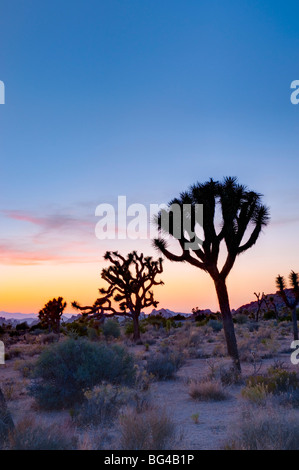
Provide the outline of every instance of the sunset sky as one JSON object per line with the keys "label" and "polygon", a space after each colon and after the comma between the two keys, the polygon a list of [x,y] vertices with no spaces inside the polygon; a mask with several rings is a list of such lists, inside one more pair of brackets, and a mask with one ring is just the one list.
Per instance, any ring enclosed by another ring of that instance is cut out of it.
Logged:
{"label": "sunset sky", "polygon": [[[67,312],[72,312],[70,302],[75,299],[82,303],[93,303],[102,284],[100,272],[106,265],[102,256],[107,249],[118,250],[123,254],[136,250],[158,257],[150,240],[98,240],[95,235],[95,208],[102,203],[109,203],[116,207],[118,195],[126,195],[128,204],[139,203],[146,205],[166,203],[195,182],[237,175],[239,182],[264,195],[263,201],[270,207],[271,221],[254,247],[239,257],[228,281],[232,309],[254,300],[254,292],[274,292],[276,274],[288,275],[291,269],[299,271],[298,243],[299,223],[299,105],[290,104],[291,82],[299,79],[299,1],[251,0],[71,0],[0,0],[0,78],[5,84],[5,105],[0,105],[0,139],[1,177],[0,192],[0,311],[35,313],[52,297],[63,296],[68,303]],[[166,284],[155,291],[159,306],[189,313],[193,307],[218,309],[213,283],[208,275],[194,267],[165,261],[162,278]]]}

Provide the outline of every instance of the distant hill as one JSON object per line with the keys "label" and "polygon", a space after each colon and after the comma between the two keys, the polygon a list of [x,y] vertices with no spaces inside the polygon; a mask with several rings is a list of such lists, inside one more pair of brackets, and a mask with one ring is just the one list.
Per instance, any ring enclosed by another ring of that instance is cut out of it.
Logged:
{"label": "distant hill", "polygon": [[165,318],[170,318],[178,315],[183,316],[187,318],[192,316],[192,313],[188,313],[176,312],[170,310],[166,308],[162,308],[160,309],[153,309],[150,314],[147,315],[152,316],[161,316]]}
{"label": "distant hill", "polygon": [[[0,311],[0,324],[3,323],[8,323],[17,324],[22,322],[26,322],[29,326],[33,324],[34,322],[38,324],[38,318],[37,314],[31,313],[26,314],[17,312],[15,313]],[[76,315],[69,313],[65,313],[67,314],[63,314],[62,319],[67,322],[70,318],[77,316]]]}
{"label": "distant hill", "polygon": [[[280,296],[278,292],[274,293],[276,294],[265,294],[268,299],[269,309],[273,309],[269,300],[272,297],[278,311],[282,309],[285,305],[284,302]],[[255,313],[258,307],[258,303],[257,300],[243,305],[233,312],[236,313],[242,313],[242,311],[246,311],[249,313]],[[292,298],[292,289],[285,289],[286,295],[291,298]],[[267,308],[266,307],[265,303],[263,303],[262,308],[263,309]]]}
{"label": "distant hill", "polygon": [[[37,314],[31,313],[26,314],[24,313],[13,313],[2,311],[0,311],[0,322],[1,324],[1,319],[5,319],[7,321],[16,321],[17,323],[25,321],[29,324],[33,322],[38,320]],[[186,318],[192,317],[192,313],[176,312],[166,308],[161,308],[159,309],[154,309],[148,314],[141,313],[141,318],[145,318],[149,316],[159,315],[165,318],[170,318],[178,315],[182,316]],[[257,302],[253,300],[252,302],[243,305],[236,310],[232,310],[233,314],[241,313],[242,311],[246,311],[249,313],[255,313],[258,307]],[[275,294],[267,294],[268,299],[272,296],[277,309],[279,310],[284,307],[284,303],[277,291]],[[67,322],[71,319],[73,320],[80,314],[65,313],[67,314],[63,314],[62,319]],[[201,309],[201,313],[209,314],[214,313],[207,309]],[[292,289],[285,289],[287,296],[292,296]],[[269,301],[269,309],[273,309]],[[122,317],[118,317],[120,321],[124,320]],[[265,307],[264,303],[262,308],[266,308]],[[254,293],[252,296],[254,297]]]}

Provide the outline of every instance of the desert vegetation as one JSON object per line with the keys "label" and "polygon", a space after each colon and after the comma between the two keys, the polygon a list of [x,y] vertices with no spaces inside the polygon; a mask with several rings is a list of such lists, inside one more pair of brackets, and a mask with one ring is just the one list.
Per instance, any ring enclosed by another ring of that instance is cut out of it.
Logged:
{"label": "desert vegetation", "polygon": [[18,330],[4,327],[1,337],[6,343],[6,363],[2,370],[0,427],[1,449],[146,449],[239,449],[298,448],[298,432],[295,418],[299,412],[299,378],[297,367],[290,362],[290,347],[293,337],[292,321],[260,318],[258,323],[248,315],[233,318],[238,340],[242,374],[232,366],[226,347],[224,330],[214,323],[222,321],[209,318],[197,320],[191,316],[180,321],[151,316],[140,320],[142,338],[137,344],[133,337],[134,329],[127,333],[131,318],[119,322],[116,318],[106,318],[100,326],[92,326],[92,318],[86,328],[86,319],[80,324],[80,317],[73,323],[61,324],[59,334],[50,332],[47,327]]}
{"label": "desert vegetation", "polygon": [[[153,450],[174,449],[298,449],[299,376],[295,361],[291,361],[293,339],[298,339],[298,275],[292,270],[289,277],[291,286],[288,290],[283,276],[276,277],[278,294],[253,293],[257,300],[253,307],[231,312],[226,280],[238,256],[255,244],[263,227],[268,223],[268,210],[261,202],[261,196],[238,184],[236,178],[227,178],[222,182],[209,181],[203,184],[197,184],[170,203],[168,216],[174,203],[181,207],[186,203],[190,210],[181,212],[189,223],[190,230],[181,234],[180,239],[173,217],[169,217],[168,233],[179,243],[182,252],[180,256],[170,251],[163,237],[163,210],[156,218],[161,237],[155,241],[156,248],[170,261],[187,262],[209,274],[214,282],[219,303],[219,312],[203,311],[196,306],[189,315],[164,315],[162,310],[145,316],[142,309],[159,306],[153,290],[162,285],[163,258],[154,259],[134,251],[125,256],[117,252],[106,252],[104,259],[110,265],[102,270],[101,277],[107,286],[99,289],[100,295],[92,305],[83,306],[76,300],[71,304],[79,314],[68,322],[62,315],[67,305],[62,296],[52,299],[39,311],[36,323],[30,326],[23,322],[1,325],[0,339],[5,345],[5,363],[1,368],[0,409],[0,449],[9,449]],[[196,236],[196,208],[198,204],[204,204],[203,241]],[[222,268],[217,265],[222,244],[226,247],[227,255]],[[217,206],[221,217],[216,226]]]}

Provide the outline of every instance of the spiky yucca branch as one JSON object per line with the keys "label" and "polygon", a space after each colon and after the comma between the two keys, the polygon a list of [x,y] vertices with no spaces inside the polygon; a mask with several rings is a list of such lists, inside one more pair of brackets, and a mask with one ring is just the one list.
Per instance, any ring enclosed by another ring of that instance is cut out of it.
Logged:
{"label": "spiky yucca branch", "polygon": [[292,270],[289,276],[289,278],[293,291],[293,295],[294,295],[293,299],[291,299],[287,296],[285,291],[286,287],[286,283],[284,277],[280,275],[277,276],[276,281],[276,285],[278,289],[279,293],[285,304],[288,308],[292,309],[296,308],[299,302],[299,292],[298,273],[296,273]]}
{"label": "spiky yucca branch", "polygon": [[72,304],[73,308],[81,311],[83,318],[89,318],[89,319],[93,318],[99,320],[105,316],[113,317],[119,313],[112,307],[111,299],[112,293],[111,295],[100,298],[96,300],[92,306],[86,306],[82,307],[78,302],[74,301]]}
{"label": "spiky yucca branch", "polygon": [[[174,199],[169,205],[178,204],[182,210],[181,226],[188,226],[185,220],[191,221],[191,230],[187,239],[184,232],[178,240],[182,251],[180,255],[176,255],[168,249],[166,241],[162,235],[164,228],[161,223],[163,210],[155,220],[160,232],[160,237],[154,241],[154,246],[169,260],[177,262],[187,262],[208,272],[214,279],[220,277],[225,280],[233,266],[237,256],[251,247],[255,244],[263,227],[269,222],[269,209],[260,203],[261,195],[257,193],[247,191],[244,186],[237,184],[236,178],[225,178],[222,184],[211,180],[204,184],[196,183],[187,193],[182,193],[178,199]],[[204,239],[202,243],[195,234],[195,230],[197,222],[195,215],[195,208],[196,204],[203,204],[203,225]],[[227,257],[222,269],[218,271],[218,263],[220,244],[224,239],[227,249]],[[222,216],[222,225],[219,233],[216,232],[215,223],[216,204],[220,204]],[[249,225],[253,225],[253,229],[247,240],[241,245]],[[183,213],[184,204],[191,204],[191,213]],[[191,248],[186,248],[189,241],[195,242],[196,246]],[[171,225],[167,233],[173,236],[174,229]]]}

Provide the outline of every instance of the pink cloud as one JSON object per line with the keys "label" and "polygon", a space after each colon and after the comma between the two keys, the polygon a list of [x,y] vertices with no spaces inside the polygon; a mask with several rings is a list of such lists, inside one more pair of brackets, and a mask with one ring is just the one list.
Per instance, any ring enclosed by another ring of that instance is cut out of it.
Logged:
{"label": "pink cloud", "polygon": [[71,252],[77,246],[70,244],[67,246],[61,246],[59,251],[55,252],[52,250],[36,250],[32,251],[26,247],[22,249],[18,248],[12,243],[2,243],[0,246],[0,264],[11,265],[35,265],[49,263],[59,264],[61,263],[65,264],[76,263],[89,263],[98,261],[98,258],[93,251],[86,248],[81,251],[78,255]]}

